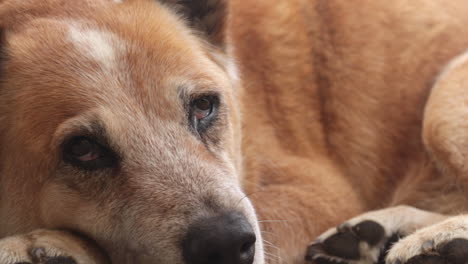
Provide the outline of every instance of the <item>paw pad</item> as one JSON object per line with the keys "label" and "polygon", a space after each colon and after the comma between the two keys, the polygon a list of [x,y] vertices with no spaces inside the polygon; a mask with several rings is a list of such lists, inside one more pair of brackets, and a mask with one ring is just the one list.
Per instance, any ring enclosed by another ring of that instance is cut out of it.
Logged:
{"label": "paw pad", "polygon": [[454,264],[464,264],[468,262],[468,240],[459,238],[451,241],[442,246],[439,251],[441,255],[447,257],[445,258]]}
{"label": "paw pad", "polygon": [[76,262],[73,258],[67,257],[59,256],[57,257],[50,258],[43,264],[76,264]]}
{"label": "paw pad", "polygon": [[468,263],[468,240],[459,238],[436,247],[433,241],[428,241],[422,244],[422,251],[424,253],[413,257],[408,260],[405,264],[464,264]]}
{"label": "paw pad", "polygon": [[312,261],[313,260],[317,263],[347,263],[343,260],[358,260],[362,257],[360,253],[360,242],[366,242],[370,247],[375,246],[382,242],[385,237],[385,230],[380,224],[374,221],[367,220],[359,223],[354,226],[350,226],[349,224],[344,224],[337,227],[337,232],[319,243],[315,243],[308,248],[307,253],[306,260]]}
{"label": "paw pad", "polygon": [[355,226],[353,230],[356,235],[363,241],[367,242],[369,245],[374,246],[381,242],[385,235],[385,231],[383,227],[379,224],[373,221],[371,221],[367,220],[360,223]]}

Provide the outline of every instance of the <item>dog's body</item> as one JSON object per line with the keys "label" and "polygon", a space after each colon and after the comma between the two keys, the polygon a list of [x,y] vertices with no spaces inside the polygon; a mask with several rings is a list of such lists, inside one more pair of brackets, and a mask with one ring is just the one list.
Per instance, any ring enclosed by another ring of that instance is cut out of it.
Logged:
{"label": "dog's body", "polygon": [[[79,2],[60,0],[0,0],[0,23],[4,36],[0,98],[1,186],[1,236],[8,236],[28,232],[38,228],[65,228],[80,232],[97,241],[114,263],[201,263],[185,243],[194,241],[190,227],[229,211],[240,213],[257,237],[254,264],[263,264],[264,247],[267,263],[302,263],[306,244],[328,227],[365,211],[404,203],[435,212],[450,214],[466,211],[464,156],[463,57],[454,63],[448,63],[468,47],[468,5],[463,1],[331,1],[279,0],[273,4],[269,1],[232,0],[226,16],[223,1],[179,2],[179,10],[169,1],[131,0],[124,1],[84,0]],[[73,246],[56,246],[65,234],[40,231],[31,235],[8,238],[1,243],[0,260],[6,263],[43,261],[56,255],[71,256],[80,263],[88,263]],[[385,230],[398,230],[398,226],[389,228],[380,218],[421,213],[404,209],[370,218],[383,225]],[[69,155],[81,152],[96,135],[100,153],[109,160],[93,153],[75,157]],[[208,34],[199,37],[175,13],[188,11],[185,15],[194,26]],[[245,194],[239,190],[239,180],[258,211],[256,217]],[[434,213],[419,228],[445,218]],[[204,113],[203,99],[220,108]],[[92,251],[92,262],[101,263],[103,257]],[[212,112],[218,115],[211,122],[203,121]],[[212,25],[227,16],[227,24]],[[265,241],[263,246],[257,221],[261,227]],[[236,58],[238,70],[230,60]]]}
{"label": "dog's body", "polygon": [[[265,1],[233,1],[232,33],[242,75],[244,91],[244,147],[247,181],[261,219],[281,220],[286,219],[286,223],[266,223],[266,228],[275,235],[265,237],[282,250],[266,248],[286,259],[283,263],[300,263],[301,251],[300,245],[325,226],[363,210],[406,204],[443,213],[460,213],[467,209],[464,174],[446,170],[442,173],[435,167],[446,167],[447,152],[464,153],[463,149],[449,149],[465,136],[466,131],[444,128],[444,134],[434,131],[442,119],[457,125],[464,120],[449,109],[455,110],[454,97],[459,98],[460,114],[464,97],[453,89],[462,89],[457,82],[449,95],[445,92],[444,102],[434,105],[423,115],[431,89],[453,59],[468,48],[467,5],[464,1],[354,1],[279,1],[275,6]],[[439,143],[454,139],[453,145]],[[459,157],[458,168],[464,166]],[[298,256],[295,260],[287,259],[292,255]],[[445,104],[445,110],[440,112],[441,104]],[[425,132],[421,129],[425,121]]]}

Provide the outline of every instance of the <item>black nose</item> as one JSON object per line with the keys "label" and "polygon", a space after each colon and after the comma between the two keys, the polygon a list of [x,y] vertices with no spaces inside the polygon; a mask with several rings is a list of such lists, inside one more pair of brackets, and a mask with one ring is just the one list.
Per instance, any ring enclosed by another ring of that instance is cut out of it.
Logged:
{"label": "black nose", "polygon": [[183,253],[186,264],[252,264],[254,260],[256,236],[251,226],[243,214],[231,212],[217,216],[200,219],[190,226],[183,244]]}

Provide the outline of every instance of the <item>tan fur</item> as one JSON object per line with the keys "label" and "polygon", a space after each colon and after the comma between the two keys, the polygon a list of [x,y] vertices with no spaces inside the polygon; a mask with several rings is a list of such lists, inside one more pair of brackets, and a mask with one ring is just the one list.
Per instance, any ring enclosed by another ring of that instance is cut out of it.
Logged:
{"label": "tan fur", "polygon": [[[458,213],[466,210],[465,186],[433,165],[433,158],[449,166],[444,158],[454,150],[438,143],[457,138],[458,154],[464,153],[463,147],[458,144],[467,137],[460,120],[464,112],[464,95],[447,91],[443,93],[450,104],[440,100],[446,110],[441,111],[437,104],[423,116],[426,100],[434,83],[451,59],[468,48],[467,5],[464,1],[325,1],[280,0],[273,4],[269,1],[232,1],[231,32],[243,79],[244,145],[246,182],[261,219],[285,221],[262,224],[262,228],[275,234],[265,236],[275,247],[266,245],[266,249],[272,254],[273,263],[301,263],[304,253],[302,244],[310,242],[321,231],[363,211],[399,204],[408,204],[433,211],[448,213]],[[430,157],[423,146],[421,124],[426,120],[436,118],[441,122],[457,126],[457,132],[450,127],[440,127],[437,139],[425,133],[428,143],[435,147],[435,155]],[[464,94],[464,82],[459,81],[458,91]],[[465,173],[458,173],[458,179],[463,182]],[[467,74],[460,68],[460,79]],[[463,159],[458,158],[458,169],[463,163]],[[445,85],[452,86],[452,80]]]}
{"label": "tan fur", "polygon": [[[192,220],[216,210],[236,207],[248,216],[253,226],[258,219],[263,237],[258,233],[256,264],[263,264],[262,237],[267,263],[302,263],[307,243],[325,229],[361,212],[403,203],[442,213],[453,213],[466,210],[465,184],[457,184],[456,179],[464,179],[464,149],[458,143],[466,144],[463,123],[457,123],[463,116],[463,86],[464,70],[457,68],[455,77],[442,73],[451,59],[468,48],[468,5],[462,0],[373,1],[297,0],[231,0],[225,34],[208,36],[211,44],[204,40],[203,34],[195,34],[171,7],[145,0],[112,1],[84,0],[79,2],[62,0],[8,0],[0,2],[0,25],[5,34],[5,49],[9,54],[3,70],[0,91],[0,167],[1,179],[0,234],[6,236],[28,232],[38,228],[66,228],[81,232],[96,240],[110,256],[112,263],[182,263],[178,242]],[[105,127],[114,147],[126,155],[124,170],[116,174],[84,175],[62,165],[59,152],[61,142],[79,127],[88,126],[96,119]],[[226,104],[219,130],[221,146],[204,148],[183,125],[186,120],[177,87],[184,87],[187,93],[220,92]],[[93,55],[92,46],[68,40],[70,26],[93,41],[94,30],[123,58],[109,61]],[[256,208],[257,218],[239,186],[239,179]],[[423,115],[432,86],[439,75],[440,79]],[[236,59],[240,74],[238,80],[230,56]],[[447,99],[455,106],[447,108]],[[222,35],[227,42],[219,43]]]}

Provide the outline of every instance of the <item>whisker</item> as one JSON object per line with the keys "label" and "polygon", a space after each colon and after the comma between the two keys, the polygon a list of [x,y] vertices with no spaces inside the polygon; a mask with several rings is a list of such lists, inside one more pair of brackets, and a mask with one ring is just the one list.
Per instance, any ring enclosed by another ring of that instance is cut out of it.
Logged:
{"label": "whisker", "polygon": [[236,206],[237,206],[245,199],[252,195],[257,193],[264,192],[263,190],[256,190],[258,191],[254,191],[246,194],[237,202]]}
{"label": "whisker", "polygon": [[258,220],[259,223],[269,223],[284,222],[288,222],[288,220]]}
{"label": "whisker", "polygon": [[279,248],[273,244],[273,243],[268,241],[264,239],[263,240],[264,244],[279,250]]}
{"label": "whisker", "polygon": [[278,262],[280,263],[284,263],[283,259],[278,255],[277,254],[273,254],[268,252],[264,252],[266,258],[267,256],[269,259],[273,261],[274,260],[280,261]]}
{"label": "whisker", "polygon": [[261,234],[265,234],[278,237],[278,234],[274,233],[275,232],[263,231],[261,229],[260,233],[261,231]]}
{"label": "whisker", "polygon": [[281,249],[276,246],[275,245],[266,243],[268,241],[264,241],[264,246],[270,248],[277,250],[275,251],[281,251],[279,250]]}
{"label": "whisker", "polygon": [[[266,240],[267,239],[263,239],[263,242],[268,250],[264,250],[264,253],[266,257],[268,256],[272,261],[275,260],[279,261],[279,263],[285,263],[283,259],[281,258],[279,252],[280,254],[281,249],[275,245],[271,242]],[[272,252],[270,251],[273,251],[277,254],[275,254]]]}

